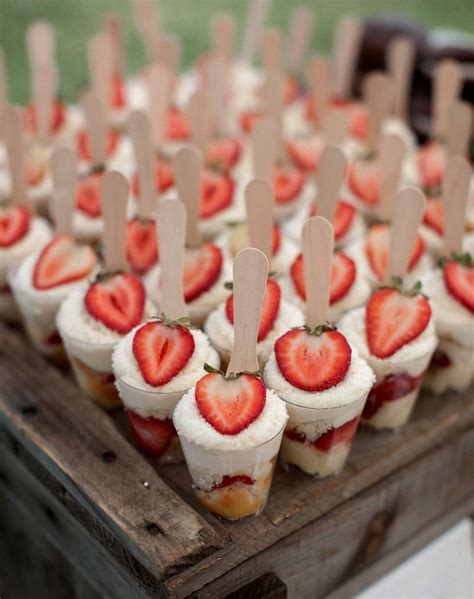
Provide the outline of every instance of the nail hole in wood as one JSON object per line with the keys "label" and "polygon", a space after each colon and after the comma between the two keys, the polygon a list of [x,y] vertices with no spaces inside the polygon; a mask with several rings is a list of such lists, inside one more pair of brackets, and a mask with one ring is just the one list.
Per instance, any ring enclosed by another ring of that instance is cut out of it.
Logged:
{"label": "nail hole in wood", "polygon": [[163,530],[159,527],[159,525],[154,522],[145,522],[145,528],[148,533],[153,536],[158,536],[164,534]]}
{"label": "nail hole in wood", "polygon": [[36,406],[26,406],[22,408],[21,409],[21,413],[26,416],[32,416],[37,414],[38,410]]}
{"label": "nail hole in wood", "polygon": [[108,450],[104,452],[101,455],[102,460],[106,463],[111,463],[115,461],[117,457],[115,453],[112,451]]}
{"label": "nail hole in wood", "polygon": [[45,514],[49,521],[55,524],[57,523],[57,518],[55,514],[52,509],[48,506],[43,506],[43,510]]}

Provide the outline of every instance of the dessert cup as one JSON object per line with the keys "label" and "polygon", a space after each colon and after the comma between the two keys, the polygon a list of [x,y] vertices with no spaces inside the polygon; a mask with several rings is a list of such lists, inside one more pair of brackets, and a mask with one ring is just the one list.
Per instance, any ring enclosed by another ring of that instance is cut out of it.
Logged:
{"label": "dessert cup", "polygon": [[265,408],[258,418],[245,429],[236,435],[222,435],[206,422],[199,412],[195,400],[195,391],[193,387],[182,399],[176,408],[173,420],[179,435],[187,466],[191,475],[197,499],[207,510],[226,519],[233,520],[261,513],[265,506],[271,484],[274,469],[287,417],[284,405],[272,391],[268,390]]}
{"label": "dessert cup", "polygon": [[350,367],[344,379],[334,387],[318,393],[313,393],[293,387],[281,374],[274,354],[273,353],[264,371],[265,382],[285,401],[289,418],[283,437],[280,456],[283,467],[295,466],[311,476],[323,477],[338,474],[343,468],[349,454],[353,440],[374,376],[371,370],[362,358],[353,351]]}
{"label": "dessert cup", "polygon": [[344,333],[351,344],[367,362],[375,374],[375,383],[368,396],[362,415],[362,422],[376,429],[397,429],[408,421],[412,412],[419,394],[427,368],[437,344],[434,325],[432,318],[423,332],[415,339],[402,347],[389,357],[381,359],[371,354],[366,341],[365,318],[365,308],[359,308],[348,313],[340,322],[340,330]]}
{"label": "dessert cup", "polygon": [[139,326],[125,336],[116,347],[112,359],[113,371],[115,375],[117,389],[128,416],[136,444],[160,464],[183,462],[181,446],[172,419],[174,409],[181,398],[202,375],[203,366],[206,362],[214,367],[219,367],[219,358],[202,331],[191,329],[195,342],[195,351],[183,370],[166,384],[159,387],[153,387],[144,380],[132,350],[134,335]]}

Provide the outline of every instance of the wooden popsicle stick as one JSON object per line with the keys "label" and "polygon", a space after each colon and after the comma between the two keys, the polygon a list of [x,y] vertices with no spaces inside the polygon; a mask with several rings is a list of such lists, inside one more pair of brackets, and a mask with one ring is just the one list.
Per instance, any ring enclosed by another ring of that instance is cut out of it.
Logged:
{"label": "wooden popsicle stick", "polygon": [[444,59],[437,64],[433,72],[432,111],[432,123],[431,134],[432,138],[439,138],[444,139],[448,131],[448,122],[449,112],[453,104],[459,99],[463,82],[461,69],[457,61],[450,59]]}
{"label": "wooden popsicle stick", "polygon": [[321,121],[322,133],[327,145],[341,146],[347,137],[349,126],[349,117],[346,111],[343,111],[329,108],[324,115]]}
{"label": "wooden popsicle stick", "polygon": [[26,37],[27,48],[30,66],[34,69],[36,65],[55,65],[55,33],[54,29],[50,23],[44,20],[36,20],[27,28]]}
{"label": "wooden popsicle stick", "polygon": [[273,72],[282,70],[282,37],[281,32],[274,28],[268,28],[264,30],[262,38],[262,65],[264,70],[267,74]]}
{"label": "wooden popsicle stick", "polygon": [[403,279],[406,274],[410,257],[422,219],[425,207],[425,198],[421,190],[414,188],[405,188],[397,193],[394,200],[394,206],[393,217],[390,232],[389,261],[389,268],[387,269],[386,282],[390,283],[393,277],[399,277]]}
{"label": "wooden popsicle stick", "polygon": [[405,144],[399,136],[395,134],[384,134],[381,138],[377,155],[378,167],[380,175],[380,188],[381,202],[378,210],[378,214],[381,219],[385,221],[390,221],[393,213],[393,204],[395,196],[399,186],[403,159],[406,151]]}
{"label": "wooden popsicle stick", "polygon": [[255,248],[246,248],[239,252],[233,262],[233,274],[234,344],[226,375],[237,374],[243,372],[257,372],[259,368],[256,347],[261,314],[269,269],[268,260],[262,252]]}
{"label": "wooden popsicle stick", "polygon": [[199,230],[201,177],[203,162],[202,154],[194,146],[188,146],[179,150],[175,155],[173,159],[173,167],[175,174],[178,196],[186,208],[187,217],[186,222],[186,246],[192,248],[200,247],[201,241],[201,235]]}
{"label": "wooden popsicle stick", "polygon": [[194,93],[190,99],[187,111],[190,123],[192,143],[202,152],[203,156],[207,156],[208,147],[211,136],[212,121],[211,106],[211,97],[208,91],[200,90]]}
{"label": "wooden popsicle stick", "polygon": [[332,257],[334,248],[334,239],[333,228],[330,222],[321,216],[316,216],[307,220],[303,227],[302,234],[302,245],[306,299],[306,323],[311,330],[328,323]]}
{"label": "wooden popsicle stick", "polygon": [[11,182],[12,192],[11,197],[13,205],[28,205],[28,200],[25,173],[25,157],[22,116],[18,107],[8,106],[3,111],[2,116],[4,139],[7,151]]}
{"label": "wooden popsicle stick", "polygon": [[105,115],[108,111],[108,103],[110,84],[113,73],[113,54],[112,43],[109,35],[104,32],[100,32],[90,40],[88,48],[89,71],[92,93],[98,98],[101,103]]}
{"label": "wooden popsicle stick", "polygon": [[274,141],[275,147],[275,160],[283,160],[284,156],[284,147],[282,141],[282,134],[283,90],[282,72],[274,71],[267,74],[263,86],[263,101],[266,115],[272,119],[276,126],[276,136]]}
{"label": "wooden popsicle stick", "polygon": [[213,53],[215,58],[228,62],[232,60],[235,48],[235,39],[236,27],[235,18],[227,14],[221,14],[214,17],[211,23],[211,32],[213,48]]}
{"label": "wooden popsicle stick", "polygon": [[134,13],[137,24],[142,36],[149,63],[158,61],[158,40],[161,35],[161,31],[159,15],[157,12],[155,4],[152,0],[134,0]]}
{"label": "wooden popsicle stick", "polygon": [[242,50],[242,58],[244,62],[251,63],[253,62],[256,50],[259,45],[263,27],[267,14],[271,4],[271,0],[249,0],[248,5],[248,9],[244,32]]}
{"label": "wooden popsicle stick", "polygon": [[249,240],[251,246],[258,249],[265,254],[269,262],[271,262],[272,234],[273,234],[273,216],[274,200],[272,187],[268,181],[264,179],[254,179],[247,184],[245,191],[245,197]]}
{"label": "wooden popsicle stick", "polygon": [[455,102],[449,111],[448,116],[448,127],[446,135],[446,147],[448,156],[457,156],[455,155],[467,156],[469,152],[469,145],[471,137],[473,133],[473,119],[472,108],[468,102]]}
{"label": "wooden popsicle stick", "polygon": [[73,234],[73,214],[75,199],[75,192],[77,176],[77,160],[75,152],[69,148],[63,146],[56,149],[51,158],[51,169],[54,188],[51,210],[55,224],[56,234]]}
{"label": "wooden popsicle stick", "polygon": [[384,121],[389,115],[393,107],[394,89],[393,83],[388,75],[382,72],[376,71],[366,76],[363,83],[364,100],[369,111],[369,131],[367,144],[369,152],[375,152],[378,146]]}
{"label": "wooden popsicle stick", "polygon": [[50,118],[53,110],[57,89],[57,76],[55,68],[51,65],[45,64],[37,64],[34,70],[32,78],[33,100],[36,112],[37,124],[37,136],[42,141],[47,141],[50,131]]}
{"label": "wooden popsicle stick", "polygon": [[289,37],[289,44],[287,60],[287,66],[290,72],[296,73],[300,72],[302,63],[309,46],[314,25],[314,13],[308,8],[303,6],[299,6],[292,12],[292,16]]}
{"label": "wooden popsicle stick", "polygon": [[344,181],[347,165],[347,161],[343,152],[337,146],[327,146],[322,153],[319,164],[316,176],[317,186],[317,193],[315,201],[316,210],[317,214],[332,223],[335,215],[338,198]]}
{"label": "wooden popsicle stick", "polygon": [[253,163],[253,174],[255,178],[265,179],[271,182],[273,175],[273,170],[276,159],[276,148],[277,128],[272,119],[266,117],[258,121],[252,129],[251,136]]}
{"label": "wooden popsicle stick", "polygon": [[398,36],[389,42],[387,49],[387,69],[394,83],[394,90],[395,94],[394,103],[394,115],[404,121],[407,121],[408,109],[408,103],[411,91],[412,78],[415,61],[416,51],[416,46],[414,40],[406,36]]}
{"label": "wooden popsicle stick", "polygon": [[109,35],[112,51],[112,71],[115,76],[121,77],[123,73],[124,59],[124,39],[123,24],[119,15],[114,13],[105,16],[103,23],[103,30]]}
{"label": "wooden popsicle stick", "polygon": [[104,247],[105,272],[110,272],[123,271],[127,270],[126,249],[126,232],[127,210],[129,187],[128,182],[121,173],[114,171],[104,173],[100,180],[100,194],[104,225],[103,239]]}
{"label": "wooden popsicle stick", "polygon": [[171,74],[168,67],[163,64],[155,64],[150,67],[148,74],[149,104],[149,113],[151,124],[151,136],[153,148],[157,151],[161,148],[165,137],[165,124],[168,111],[171,92]]}
{"label": "wooden popsicle stick", "polygon": [[449,160],[444,175],[442,196],[444,205],[444,235],[443,254],[449,257],[453,251],[458,254],[462,254],[462,242],[464,234],[465,222],[465,217],[469,192],[471,172],[471,168],[469,163],[463,156],[455,156]]}
{"label": "wooden popsicle stick", "polygon": [[140,192],[138,200],[138,213],[140,217],[146,219],[151,217],[155,211],[157,203],[158,194],[155,186],[153,170],[153,153],[151,139],[151,129],[149,120],[146,114],[140,111],[133,111],[130,116],[128,127],[135,154],[140,188]]}
{"label": "wooden popsicle stick", "polygon": [[[7,106],[8,100],[8,80],[6,68],[5,55],[3,48],[0,45],[0,112]],[[1,138],[1,132],[0,135]]]}
{"label": "wooden popsicle stick", "polygon": [[157,216],[157,229],[161,270],[160,287],[161,300],[160,305],[161,311],[168,319],[177,320],[188,317],[188,311],[184,299],[184,268],[185,246],[186,210],[182,203],[168,198],[160,203]]}
{"label": "wooden popsicle stick", "polygon": [[317,55],[312,57],[309,63],[307,75],[313,100],[316,108],[316,114],[319,122],[316,125],[321,126],[328,108],[331,93],[330,84],[330,73],[328,60],[324,56]]}
{"label": "wooden popsicle stick", "polygon": [[176,35],[161,35],[157,41],[158,62],[168,68],[171,80],[171,86],[173,87],[179,75],[181,58],[181,41]]}
{"label": "wooden popsicle stick", "polygon": [[359,56],[363,32],[364,28],[362,23],[357,17],[347,16],[341,19],[338,25],[335,38],[332,55],[334,96],[337,98],[350,98],[351,96],[354,73]]}
{"label": "wooden popsicle stick", "polygon": [[82,100],[82,105],[85,113],[92,156],[92,161],[94,166],[105,165],[106,161],[106,125],[104,115],[103,106],[97,97],[91,93],[86,93]]}
{"label": "wooden popsicle stick", "polygon": [[209,78],[209,84],[212,100],[212,108],[211,113],[214,118],[211,121],[217,137],[223,137],[228,133],[229,121],[227,106],[227,89],[228,67],[224,60],[217,58],[212,58],[209,62],[208,68]]}

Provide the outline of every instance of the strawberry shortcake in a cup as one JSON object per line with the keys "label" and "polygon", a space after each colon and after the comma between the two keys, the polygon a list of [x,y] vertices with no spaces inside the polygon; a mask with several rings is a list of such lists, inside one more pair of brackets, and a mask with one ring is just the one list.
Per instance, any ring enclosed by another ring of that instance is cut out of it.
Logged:
{"label": "strawberry shortcake in a cup", "polygon": [[378,429],[396,429],[406,423],[412,412],[419,394],[425,374],[437,344],[435,328],[430,305],[421,292],[419,283],[411,288],[403,288],[401,280],[393,279],[393,287],[386,287],[374,292],[366,306],[350,312],[340,321],[340,328],[351,344],[366,361],[375,373],[376,381],[369,395],[362,414],[362,421],[372,427]]}
{"label": "strawberry shortcake in a cup", "polygon": [[152,457],[162,463],[177,463],[183,460],[180,445],[172,419],[176,404],[180,399],[196,382],[202,376],[203,364],[208,363],[217,368],[219,364],[219,358],[203,331],[190,328],[185,322],[170,321],[163,317],[150,320],[129,332],[119,343],[114,352],[112,362],[117,387],[131,424],[133,435],[137,445]]}

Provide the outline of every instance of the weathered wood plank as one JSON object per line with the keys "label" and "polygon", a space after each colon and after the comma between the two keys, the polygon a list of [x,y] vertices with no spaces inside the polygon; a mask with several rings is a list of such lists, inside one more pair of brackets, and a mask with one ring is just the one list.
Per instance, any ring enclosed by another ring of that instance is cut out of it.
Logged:
{"label": "weathered wood plank", "polygon": [[2,343],[0,350],[0,422],[51,474],[79,503],[143,564],[156,579],[165,578],[182,570],[225,545],[228,539],[212,527],[169,488],[141,456],[118,432],[108,416],[83,396],[79,389],[59,371],[49,365],[31,349],[25,339],[15,332],[0,325],[0,336]]}

